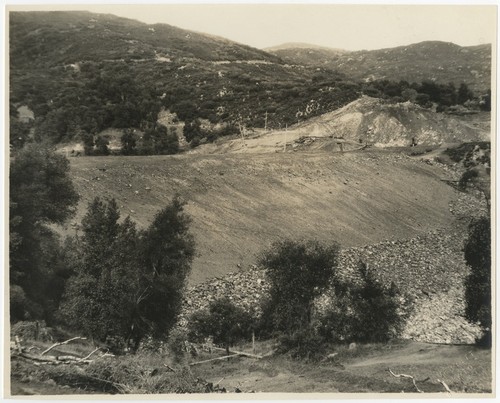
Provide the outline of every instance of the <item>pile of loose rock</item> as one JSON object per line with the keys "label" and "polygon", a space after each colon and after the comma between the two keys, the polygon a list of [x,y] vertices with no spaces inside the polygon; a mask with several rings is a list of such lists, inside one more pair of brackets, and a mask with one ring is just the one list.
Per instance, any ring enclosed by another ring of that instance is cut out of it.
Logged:
{"label": "pile of loose rock", "polygon": [[[359,279],[357,268],[360,261],[364,262],[380,282],[389,286],[393,282],[401,294],[403,300],[412,301],[413,309],[401,337],[437,343],[472,343],[480,333],[479,326],[468,323],[464,318],[463,282],[468,270],[463,259],[462,249],[465,235],[463,232],[451,232],[447,230],[436,230],[411,239],[401,240],[390,240],[367,246],[346,249],[342,251],[339,263],[339,276],[352,281]],[[206,308],[210,302],[222,297],[228,297],[238,306],[257,316],[261,313],[261,305],[270,290],[264,269],[253,266],[229,274],[221,278],[216,278],[190,288],[185,295],[180,324],[185,323],[190,314],[200,309]]]}

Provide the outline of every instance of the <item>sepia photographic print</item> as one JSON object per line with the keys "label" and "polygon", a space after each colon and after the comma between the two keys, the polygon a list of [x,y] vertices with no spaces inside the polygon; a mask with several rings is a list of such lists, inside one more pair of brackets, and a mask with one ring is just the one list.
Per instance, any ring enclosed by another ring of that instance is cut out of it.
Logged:
{"label": "sepia photographic print", "polygon": [[495,396],[494,212],[497,22],[497,4],[343,4],[298,3],[154,4],[103,5],[89,4],[32,5],[6,4],[5,17],[5,217],[4,397],[108,399],[145,398],[233,399],[411,397],[415,399]]}

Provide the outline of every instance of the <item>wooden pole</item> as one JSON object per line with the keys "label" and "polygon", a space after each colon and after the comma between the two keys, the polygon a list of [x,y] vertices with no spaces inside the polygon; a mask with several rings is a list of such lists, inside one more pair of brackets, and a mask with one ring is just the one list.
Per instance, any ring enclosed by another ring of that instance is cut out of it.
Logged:
{"label": "wooden pole", "polygon": [[252,335],[252,353],[255,354],[255,333],[253,330]]}

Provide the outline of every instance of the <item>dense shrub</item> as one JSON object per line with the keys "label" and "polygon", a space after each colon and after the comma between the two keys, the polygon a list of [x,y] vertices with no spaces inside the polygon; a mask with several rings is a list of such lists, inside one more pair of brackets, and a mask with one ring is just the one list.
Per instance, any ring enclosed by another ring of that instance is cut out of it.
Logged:
{"label": "dense shrub", "polygon": [[490,216],[482,217],[471,222],[469,228],[468,237],[465,243],[464,250],[464,254],[465,260],[471,271],[465,280],[466,317],[473,322],[479,322],[484,331],[484,336],[479,342],[487,345],[491,345],[491,333],[492,317],[491,308],[492,304],[491,297],[491,227]]}
{"label": "dense shrub", "polygon": [[474,169],[470,169],[470,170],[465,171],[462,175],[458,183],[458,188],[464,192],[467,188],[468,183],[473,179],[478,177],[479,175],[478,171]]}
{"label": "dense shrub", "polygon": [[331,303],[324,315],[320,320],[320,332],[327,340],[335,342],[384,342],[396,336],[401,330],[403,323],[403,318],[400,311],[399,295],[394,285],[387,287],[377,281],[372,272],[369,271],[365,263],[359,262],[358,271],[361,283],[352,282],[344,284],[338,284],[334,289],[334,294],[331,298]]}
{"label": "dense shrub", "polygon": [[194,376],[188,368],[182,368],[174,373],[164,366],[164,358],[157,354],[145,353],[141,353],[133,356],[124,356],[117,358],[105,359],[97,360],[86,367],[81,373],[82,379],[86,376],[96,379],[105,381],[114,388],[113,393],[142,394],[175,393],[202,393],[206,392],[206,384]]}
{"label": "dense shrub", "polygon": [[45,321],[20,321],[11,326],[10,333],[11,337],[13,336],[17,336],[21,338],[21,340],[30,340],[49,341],[53,341],[54,337],[52,329],[47,327]]}
{"label": "dense shrub", "polygon": [[201,342],[212,335],[214,343],[223,344],[229,354],[229,347],[238,341],[248,339],[251,337],[253,326],[253,320],[250,314],[241,308],[236,306],[229,298],[225,297],[214,301],[209,305],[208,310],[203,310],[193,313],[189,319],[188,336],[190,340]]}
{"label": "dense shrub", "polygon": [[318,296],[328,287],[336,272],[340,248],[338,244],[323,245],[316,241],[309,241],[303,242],[286,240],[275,243],[260,259],[260,264],[265,267],[271,287],[270,292],[270,298],[264,307],[264,315],[268,317],[268,324],[272,330],[292,334],[298,330],[309,327],[312,319],[313,299]]}
{"label": "dense shrub", "polygon": [[170,356],[173,362],[177,364],[183,363],[186,357],[185,340],[186,342],[186,333],[184,329],[176,328],[170,332],[168,337],[167,344],[167,348]]}
{"label": "dense shrub", "polygon": [[278,346],[276,350],[276,354],[287,354],[293,358],[310,360],[312,361],[317,360],[325,356],[326,349],[325,338],[317,332],[317,330],[312,327],[307,327],[296,331],[290,334],[286,333],[281,334],[278,338]]}
{"label": "dense shrub", "polygon": [[28,144],[16,153],[10,163],[9,222],[9,280],[11,288],[11,323],[19,320],[48,319],[52,310],[58,303],[52,281],[59,263],[59,237],[52,228],[52,224],[62,224],[74,214],[79,197],[71,181],[69,174],[69,162],[64,156],[57,154],[52,149],[36,144]]}

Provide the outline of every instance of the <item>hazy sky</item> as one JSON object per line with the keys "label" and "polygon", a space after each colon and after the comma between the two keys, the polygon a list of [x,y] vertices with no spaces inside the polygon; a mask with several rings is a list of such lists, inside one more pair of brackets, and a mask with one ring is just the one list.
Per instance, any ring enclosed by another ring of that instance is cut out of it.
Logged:
{"label": "hazy sky", "polygon": [[53,9],[82,9],[102,13],[109,13],[150,23],[167,23],[178,27],[221,36],[242,43],[261,48],[277,45],[286,42],[304,42],[324,46],[352,50],[385,48],[428,40],[437,40],[453,42],[463,46],[494,42],[496,35],[496,10],[495,6],[451,5],[350,5],[328,4],[290,4],[203,4],[191,5],[169,4],[143,5],[118,5],[96,6],[88,5],[72,6],[62,5],[49,7]]}

